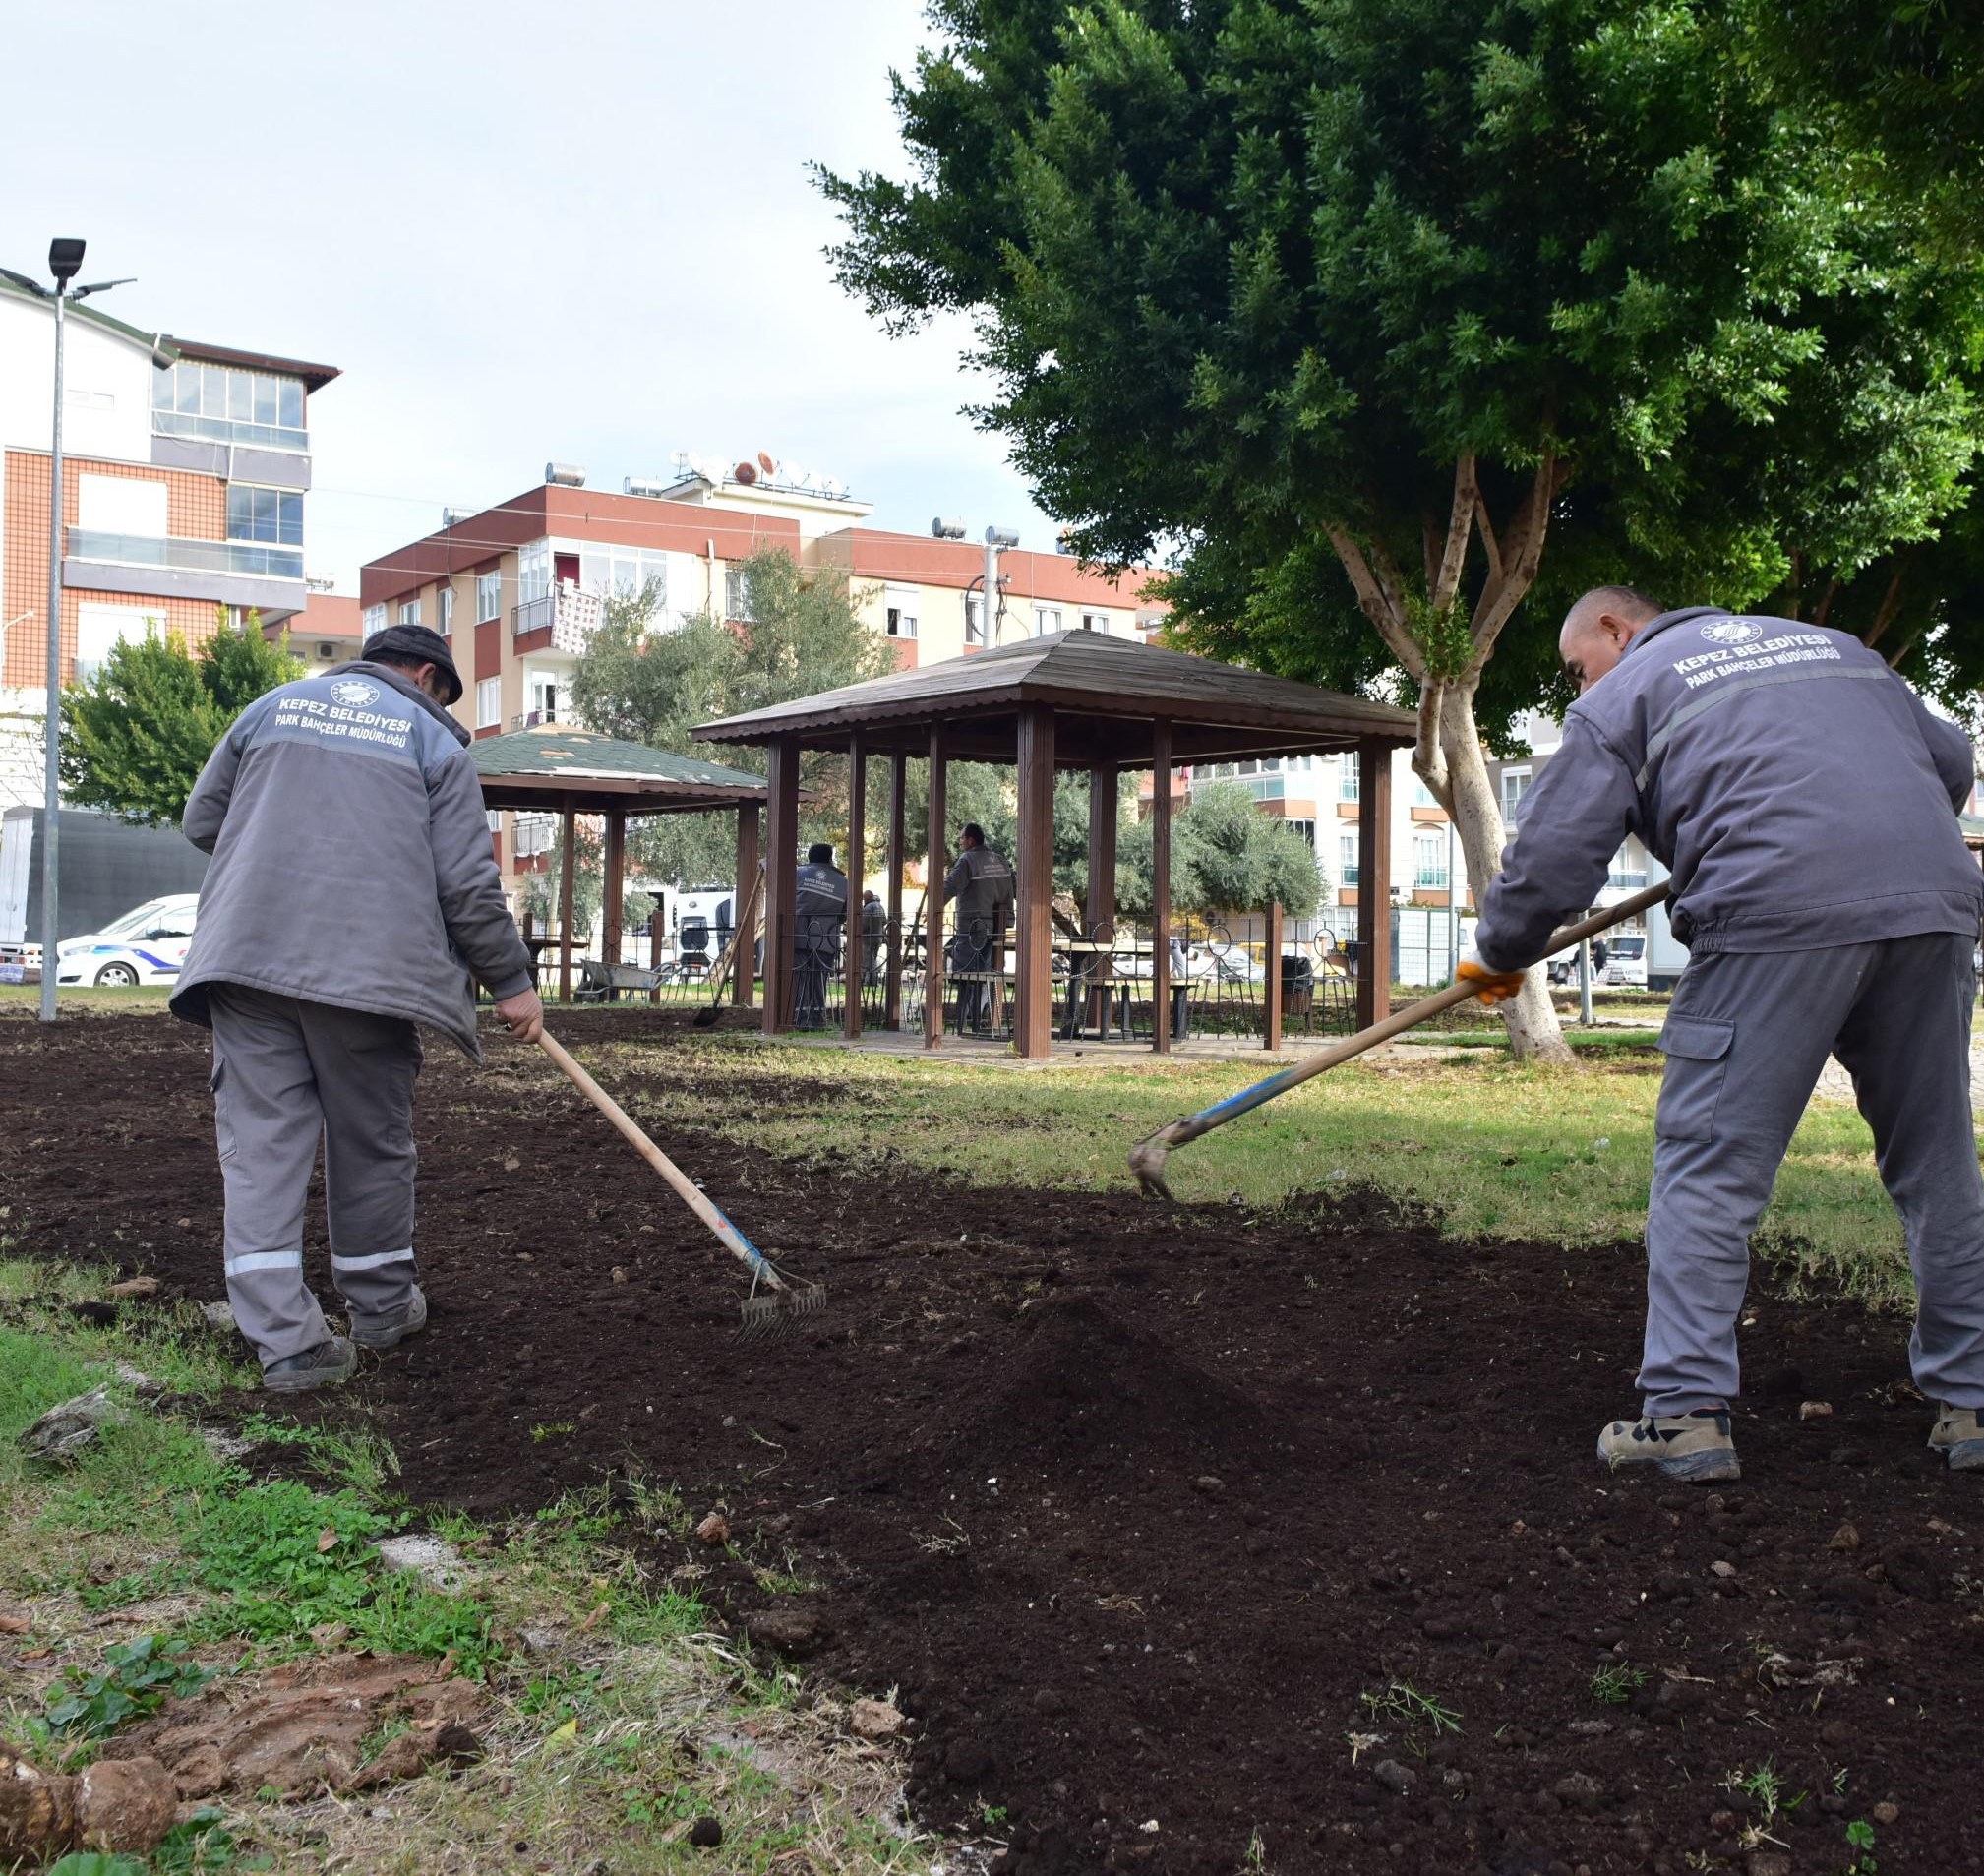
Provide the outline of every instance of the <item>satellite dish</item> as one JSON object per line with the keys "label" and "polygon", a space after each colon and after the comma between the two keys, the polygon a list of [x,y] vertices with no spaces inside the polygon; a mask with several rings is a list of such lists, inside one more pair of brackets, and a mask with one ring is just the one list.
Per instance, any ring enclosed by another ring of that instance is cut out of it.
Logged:
{"label": "satellite dish", "polygon": [[740,461],[733,470],[733,479],[739,484],[748,486],[755,483],[758,479],[758,471],[750,461]]}
{"label": "satellite dish", "polygon": [[775,476],[778,464],[767,452],[759,451],[756,456],[756,463],[766,477]]}

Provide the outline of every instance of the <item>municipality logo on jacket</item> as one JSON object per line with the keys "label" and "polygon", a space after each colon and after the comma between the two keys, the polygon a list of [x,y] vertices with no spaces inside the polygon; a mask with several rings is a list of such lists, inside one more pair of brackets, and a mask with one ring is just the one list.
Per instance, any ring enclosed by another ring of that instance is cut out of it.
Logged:
{"label": "municipality logo on jacket", "polygon": [[355,708],[364,708],[376,701],[381,694],[378,686],[365,680],[345,679],[334,682],[331,687],[331,697],[340,705]]}
{"label": "municipality logo on jacket", "polygon": [[1714,642],[1727,645],[1737,645],[1752,641],[1762,636],[1762,628],[1751,622],[1740,620],[1727,620],[1703,627],[1703,636]]}

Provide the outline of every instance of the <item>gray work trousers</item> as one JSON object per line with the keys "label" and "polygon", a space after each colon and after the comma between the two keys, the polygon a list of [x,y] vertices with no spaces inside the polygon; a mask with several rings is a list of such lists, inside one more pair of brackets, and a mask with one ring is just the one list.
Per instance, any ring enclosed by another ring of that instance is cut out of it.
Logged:
{"label": "gray work trousers", "polygon": [[213,984],[209,999],[213,1040],[212,1092],[225,1201],[224,1251],[229,1300],[238,1325],[265,1365],[318,1347],[331,1334],[302,1270],[305,1195],[322,1139],[332,1278],[352,1317],[399,1319],[417,1275],[413,1248],[415,1151],[411,1127],[413,1086],[422,1058],[415,1026],[405,1021],[227,984]]}
{"label": "gray work trousers", "polygon": [[1971,1102],[1969,1037],[1976,987],[1972,936],[1931,934],[1801,952],[1702,955],[1682,975],[1660,1041],[1668,1060],[1659,1101],[1648,1228],[1649,1310],[1640,1384],[1647,1414],[1672,1416],[1725,1404],[1739,1392],[1736,1329],[1747,1284],[1749,1240],[1769,1200],[1779,1165],[1830,1052],[1853,1076],[1859,1110],[1872,1129],[1880,1175],[1903,1222],[1919,1303],[1910,1352],[1913,1377],[1926,1398],[1959,1407],[1984,1407],[1984,1202]]}

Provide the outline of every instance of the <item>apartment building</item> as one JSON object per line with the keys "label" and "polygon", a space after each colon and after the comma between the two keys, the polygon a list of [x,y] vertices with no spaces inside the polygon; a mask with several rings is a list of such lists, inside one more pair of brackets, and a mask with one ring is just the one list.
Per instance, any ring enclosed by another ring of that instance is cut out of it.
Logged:
{"label": "apartment building", "polygon": [[[170,629],[197,644],[212,631],[217,606],[236,619],[258,610],[267,627],[293,619],[306,605],[304,511],[310,483],[309,399],[338,375],[334,367],[144,331],[88,305],[71,305],[65,316],[64,453],[59,683],[90,673],[119,640]],[[40,805],[41,722],[45,707],[53,337],[51,305],[32,292],[24,276],[0,270],[0,794],[10,804]]]}
{"label": "apartment building", "polygon": [[[1023,635],[1082,627],[1128,635],[1147,631],[1163,612],[1136,598],[1137,575],[1112,583],[1059,554],[1008,549],[1001,555],[990,620],[986,609],[984,549],[966,543],[863,527],[872,508],[829,479],[798,476],[766,455],[729,467],[681,459],[678,473],[665,480],[627,479],[620,493],[589,488],[579,468],[551,462],[542,483],[476,514],[446,514],[443,527],[361,569],[362,633],[396,623],[423,624],[451,638],[465,690],[455,713],[477,738],[559,718],[569,710],[570,681],[611,595],[657,589],[661,630],[702,611],[739,626],[750,623],[744,563],[768,548],[787,552],[805,569],[841,571],[865,621],[893,646],[899,668],[939,661]],[[549,834],[538,819],[493,817],[498,860],[510,888],[539,862]]]}

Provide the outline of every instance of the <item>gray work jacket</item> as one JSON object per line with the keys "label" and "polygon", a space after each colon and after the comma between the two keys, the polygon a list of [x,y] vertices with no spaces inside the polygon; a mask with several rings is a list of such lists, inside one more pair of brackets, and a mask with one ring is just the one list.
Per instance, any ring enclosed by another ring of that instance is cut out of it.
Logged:
{"label": "gray work jacket", "polygon": [[957,931],[966,932],[981,926],[986,935],[994,935],[1005,930],[1014,896],[1014,878],[1007,861],[995,850],[984,844],[963,850],[944,880],[943,901],[957,900]]}
{"label": "gray work jacket", "polygon": [[222,982],[430,1025],[478,1058],[472,976],[500,999],[530,987],[529,956],[504,901],[467,732],[401,672],[390,666],[352,662],[270,693],[249,706],[212,752],[187,803],[183,831],[213,859],[203,885],[197,930],[170,1002],[176,1015],[207,1025],[207,986]]}
{"label": "gray work jacket", "polygon": [[795,950],[835,959],[838,954],[841,931],[846,915],[847,877],[828,863],[808,862],[801,865],[797,875]]}
{"label": "gray work jacket", "polygon": [[1670,927],[1694,955],[1800,950],[1938,932],[1976,935],[1984,909],[1984,879],[1964,846],[1955,817],[1973,788],[1972,749],[1961,729],[1933,715],[1878,655],[1847,635],[1780,619],[1694,607],[1660,615],[1636,635],[1616,667],[1566,712],[1562,745],[1523,801],[1519,832],[1483,898],[1475,950],[1491,969],[1523,968],[1544,954],[1553,928],[1586,912],[1606,882],[1611,859],[1628,833],[1636,834],[1671,873]]}

